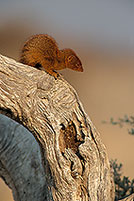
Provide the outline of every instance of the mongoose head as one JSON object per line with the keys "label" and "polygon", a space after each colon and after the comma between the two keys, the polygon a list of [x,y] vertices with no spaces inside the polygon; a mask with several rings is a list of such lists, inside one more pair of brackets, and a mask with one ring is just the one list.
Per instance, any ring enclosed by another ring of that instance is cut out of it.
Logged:
{"label": "mongoose head", "polygon": [[65,56],[65,60],[66,68],[69,68],[76,71],[83,72],[83,69],[82,64],[80,60],[73,50],[69,49],[64,49]]}

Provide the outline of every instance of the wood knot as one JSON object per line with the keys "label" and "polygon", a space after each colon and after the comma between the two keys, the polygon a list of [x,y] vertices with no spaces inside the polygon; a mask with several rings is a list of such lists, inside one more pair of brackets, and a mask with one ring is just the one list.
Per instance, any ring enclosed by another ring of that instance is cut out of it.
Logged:
{"label": "wood knot", "polygon": [[83,141],[78,141],[77,138],[77,134],[75,124],[74,125],[73,121],[71,121],[69,122],[67,127],[64,126],[64,124],[61,124],[62,127],[60,131],[59,142],[59,147],[61,152],[63,153],[66,151],[64,150],[69,148],[72,150],[76,153],[78,152],[78,147],[82,142]]}

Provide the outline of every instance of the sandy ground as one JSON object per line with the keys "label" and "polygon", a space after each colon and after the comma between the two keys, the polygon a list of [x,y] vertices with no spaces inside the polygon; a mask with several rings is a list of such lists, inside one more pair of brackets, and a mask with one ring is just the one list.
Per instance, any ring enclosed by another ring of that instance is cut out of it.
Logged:
{"label": "sandy ground", "polygon": [[[74,72],[70,70],[62,71],[62,73],[65,77],[65,79],[69,81],[77,91],[84,106],[86,112],[90,117],[99,132],[104,143],[106,145],[109,156],[109,158],[116,159],[123,164],[123,174],[132,178],[134,177],[133,172],[134,168],[133,149],[134,140],[134,136],[128,135],[126,127],[122,128],[108,124],[102,124],[103,119],[108,121],[113,116],[116,120],[119,117],[123,117],[125,114],[132,115],[134,114],[133,108],[134,98],[134,77],[133,79],[134,71],[134,60],[131,58],[120,57],[116,58],[98,57],[93,61],[88,58],[91,56],[87,55],[82,57],[84,68],[85,69],[84,73],[80,73]],[[0,179],[0,201],[11,201],[13,200],[11,192]]]}

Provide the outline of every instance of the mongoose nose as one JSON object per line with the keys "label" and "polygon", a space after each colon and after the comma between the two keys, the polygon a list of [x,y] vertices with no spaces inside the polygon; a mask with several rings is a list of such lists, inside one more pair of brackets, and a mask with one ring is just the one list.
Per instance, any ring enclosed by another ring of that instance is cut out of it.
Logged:
{"label": "mongoose nose", "polygon": [[79,71],[82,72],[84,71],[83,67],[81,66],[80,65]]}

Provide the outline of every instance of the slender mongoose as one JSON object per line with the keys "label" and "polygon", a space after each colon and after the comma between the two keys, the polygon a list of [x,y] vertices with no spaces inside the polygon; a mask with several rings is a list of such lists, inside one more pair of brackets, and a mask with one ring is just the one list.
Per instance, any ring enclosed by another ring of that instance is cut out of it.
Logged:
{"label": "slender mongoose", "polygon": [[59,49],[55,40],[50,36],[46,34],[36,34],[38,35],[33,35],[31,38],[26,41],[22,49],[20,57],[20,62],[27,65],[35,67],[39,69],[45,69],[45,71],[56,78],[57,78],[59,74],[56,72],[54,71],[56,70],[60,70],[66,68],[68,68],[76,71],[83,72],[83,69],[81,61],[72,49],[67,49],[59,50]]}

